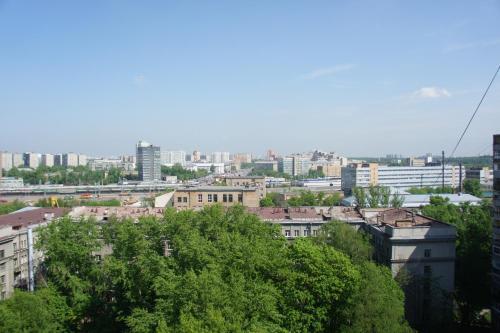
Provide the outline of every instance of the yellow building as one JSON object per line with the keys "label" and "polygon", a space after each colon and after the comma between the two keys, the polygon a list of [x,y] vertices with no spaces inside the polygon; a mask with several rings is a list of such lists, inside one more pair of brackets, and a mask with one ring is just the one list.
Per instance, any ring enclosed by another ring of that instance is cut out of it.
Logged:
{"label": "yellow building", "polygon": [[241,204],[246,207],[259,207],[260,196],[257,187],[233,186],[202,186],[200,187],[192,187],[179,189],[174,193],[173,200],[173,207],[179,210],[190,209],[200,209],[207,205],[216,204],[220,204],[225,207],[228,207],[237,204]]}

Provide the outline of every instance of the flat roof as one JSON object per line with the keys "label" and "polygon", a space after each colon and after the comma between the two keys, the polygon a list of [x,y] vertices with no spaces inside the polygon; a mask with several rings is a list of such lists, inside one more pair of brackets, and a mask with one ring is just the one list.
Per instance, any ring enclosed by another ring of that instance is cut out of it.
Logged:
{"label": "flat roof", "polygon": [[238,186],[192,186],[194,187],[190,187],[180,188],[175,191],[178,192],[183,192],[181,191],[188,192],[234,192],[243,191],[252,192],[257,190],[258,189],[254,187]]}

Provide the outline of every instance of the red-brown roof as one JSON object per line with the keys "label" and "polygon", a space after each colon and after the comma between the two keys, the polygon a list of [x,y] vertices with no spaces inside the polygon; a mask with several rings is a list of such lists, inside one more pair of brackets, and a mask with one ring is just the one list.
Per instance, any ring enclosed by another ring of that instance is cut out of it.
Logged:
{"label": "red-brown roof", "polygon": [[5,226],[9,225],[13,227],[26,227],[30,225],[42,223],[46,221],[51,218],[55,218],[63,216],[67,210],[64,208],[40,208],[31,210],[8,214],[0,216],[0,226]]}

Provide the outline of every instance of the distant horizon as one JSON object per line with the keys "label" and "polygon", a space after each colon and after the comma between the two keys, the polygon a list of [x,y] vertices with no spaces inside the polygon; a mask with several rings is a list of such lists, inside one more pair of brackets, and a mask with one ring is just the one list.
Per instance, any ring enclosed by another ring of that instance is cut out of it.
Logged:
{"label": "distant horizon", "polygon": [[[312,146],[350,156],[386,155],[395,152],[410,156],[425,152],[451,152],[472,114],[498,65],[500,50],[500,1],[479,1],[399,2],[390,0],[351,2],[319,1],[314,4],[264,1],[238,2],[221,0],[214,2],[155,2],[148,4],[124,1],[73,2],[0,1],[0,104],[1,116],[0,148],[16,151],[75,151],[94,155],[130,154],[137,140],[142,138],[162,147],[180,147],[210,151],[251,152],[262,156],[268,146],[281,153],[307,150]],[[455,155],[474,156],[491,150],[492,136],[500,130],[500,77],[492,87]]]}

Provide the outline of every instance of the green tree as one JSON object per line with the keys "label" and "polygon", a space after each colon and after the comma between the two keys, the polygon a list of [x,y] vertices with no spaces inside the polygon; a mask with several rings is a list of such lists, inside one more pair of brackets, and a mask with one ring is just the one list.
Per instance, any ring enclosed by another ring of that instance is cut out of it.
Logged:
{"label": "green tree", "polygon": [[475,179],[465,179],[463,183],[463,187],[466,194],[467,193],[473,195],[477,197],[481,197],[482,193],[480,184],[479,180]]}
{"label": "green tree", "polygon": [[25,207],[26,206],[23,202],[16,200],[13,201],[8,203],[4,203],[0,204],[0,215],[8,214],[12,212],[16,211]]}
{"label": "green tree", "polygon": [[369,205],[368,204],[367,196],[364,189],[360,187],[355,187],[351,190],[353,190],[353,194],[355,198],[357,206],[360,208],[365,208]]}
{"label": "green tree", "polygon": [[486,201],[477,206],[466,204],[458,206],[450,204],[448,200],[440,197],[432,197],[430,204],[422,209],[423,214],[454,225],[457,229],[456,258],[456,299],[459,310],[461,324],[466,328],[476,323],[480,311],[490,305],[490,281],[492,236],[491,213],[491,204]]}
{"label": "green tree", "polygon": [[274,204],[272,198],[268,196],[266,196],[260,200],[260,207],[274,207]]}

